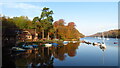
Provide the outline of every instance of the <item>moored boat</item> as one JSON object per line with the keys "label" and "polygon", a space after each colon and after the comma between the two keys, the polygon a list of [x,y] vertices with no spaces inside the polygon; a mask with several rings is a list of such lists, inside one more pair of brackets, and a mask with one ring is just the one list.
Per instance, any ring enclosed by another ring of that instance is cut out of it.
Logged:
{"label": "moored boat", "polygon": [[30,49],[34,47],[30,45],[25,45],[25,44],[21,46],[25,49]]}
{"label": "moored boat", "polygon": [[66,45],[70,42],[67,41],[63,41],[63,44]]}
{"label": "moored boat", "polygon": [[104,41],[100,44],[100,48],[104,51],[106,48],[105,42],[104,33],[102,31],[102,41]]}
{"label": "moored boat", "polygon": [[109,38],[105,39],[108,40],[109,40]]}
{"label": "moored boat", "polygon": [[114,44],[118,44],[118,42],[114,42]]}
{"label": "moored boat", "polygon": [[27,50],[17,47],[12,47],[12,51],[14,51],[23,52]]}
{"label": "moored boat", "polygon": [[72,41],[73,43],[77,43],[77,41]]}
{"label": "moored boat", "polygon": [[57,46],[59,45],[56,43],[52,43],[52,45],[56,47]]}
{"label": "moored boat", "polygon": [[53,45],[49,43],[48,43],[44,45],[46,46],[44,47],[51,47]]}
{"label": "moored boat", "polygon": [[32,46],[34,48],[38,47],[38,45],[29,45]]}
{"label": "moored boat", "polygon": [[99,42],[94,42],[93,45],[96,46],[100,46],[102,44]]}
{"label": "moored boat", "polygon": [[103,42],[100,46],[101,49],[106,49],[106,46]]}

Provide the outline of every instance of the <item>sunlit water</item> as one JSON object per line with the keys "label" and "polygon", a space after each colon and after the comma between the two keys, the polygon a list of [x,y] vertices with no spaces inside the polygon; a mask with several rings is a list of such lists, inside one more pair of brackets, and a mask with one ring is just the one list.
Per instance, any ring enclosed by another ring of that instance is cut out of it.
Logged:
{"label": "sunlit water", "polygon": [[[93,46],[91,43],[90,45],[83,43],[70,43],[67,45],[62,46],[58,47],[53,47],[49,48],[39,47],[38,50],[32,50],[32,52],[27,53],[23,53],[12,55],[14,58],[15,65],[18,67],[21,66],[25,66],[30,67],[33,63],[33,66],[118,66],[118,44],[114,44],[114,42],[118,42],[119,41],[113,38],[110,38],[110,40],[105,40],[105,43],[107,47],[105,51],[102,51],[99,46]],[[102,39],[100,40],[96,38],[90,37],[85,37],[87,38],[82,38],[79,40],[83,40],[91,42],[102,42]]]}

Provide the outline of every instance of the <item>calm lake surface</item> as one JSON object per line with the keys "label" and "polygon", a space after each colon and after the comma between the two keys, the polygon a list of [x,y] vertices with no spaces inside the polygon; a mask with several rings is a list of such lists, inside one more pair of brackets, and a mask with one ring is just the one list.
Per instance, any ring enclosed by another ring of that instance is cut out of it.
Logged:
{"label": "calm lake surface", "polygon": [[[114,42],[118,42],[119,41],[114,38],[109,38],[109,40],[105,40],[106,48],[104,51],[98,46],[94,46],[91,44],[87,45],[89,44],[83,43],[70,43],[67,45],[56,47],[47,48],[39,46],[37,51],[36,49],[35,51],[35,49],[31,51],[30,49],[29,52],[17,53],[15,53],[11,55],[16,66],[17,67],[19,68],[21,66],[27,66],[28,68],[32,66],[37,66],[35,67],[42,66],[118,66],[118,44],[114,44]],[[96,38],[90,37],[85,37],[87,38],[82,38],[79,40],[83,40],[91,42],[102,42],[102,40]]]}

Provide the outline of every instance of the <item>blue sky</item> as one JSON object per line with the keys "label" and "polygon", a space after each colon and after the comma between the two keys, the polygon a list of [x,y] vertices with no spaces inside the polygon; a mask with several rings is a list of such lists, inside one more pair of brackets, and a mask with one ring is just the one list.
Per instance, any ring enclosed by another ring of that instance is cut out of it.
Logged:
{"label": "blue sky", "polygon": [[56,21],[60,19],[64,19],[66,23],[73,22],[75,22],[76,26],[77,29],[82,33],[86,35],[90,35],[95,33],[98,32],[105,31],[113,29],[117,29],[118,27],[118,3],[116,2],[3,2],[5,3],[0,3],[0,8],[1,8],[0,10],[2,14],[10,17],[19,16],[28,16],[32,21],[32,17],[33,18],[37,16],[40,16],[41,11],[43,7],[47,7],[51,9],[49,10],[53,10],[54,14],[53,13],[54,21]]}

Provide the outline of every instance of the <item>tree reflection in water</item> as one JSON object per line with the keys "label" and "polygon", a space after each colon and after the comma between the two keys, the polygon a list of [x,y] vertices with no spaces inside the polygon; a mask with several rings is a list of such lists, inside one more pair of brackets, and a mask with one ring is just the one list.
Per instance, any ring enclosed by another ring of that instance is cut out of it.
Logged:
{"label": "tree reflection in water", "polygon": [[42,67],[48,67],[53,68],[54,60],[55,59],[59,59],[60,61],[64,61],[67,56],[74,57],[76,54],[76,49],[78,49],[79,43],[68,43],[70,44],[60,47],[53,47],[47,48],[39,45],[38,49],[34,49],[33,51],[33,49],[23,53],[19,53],[21,54],[15,56],[16,60],[15,61],[16,66],[19,68],[19,66],[24,66],[30,68],[39,67],[37,68]]}

